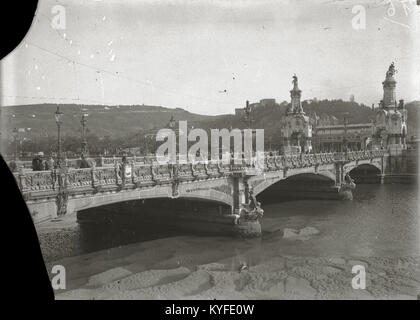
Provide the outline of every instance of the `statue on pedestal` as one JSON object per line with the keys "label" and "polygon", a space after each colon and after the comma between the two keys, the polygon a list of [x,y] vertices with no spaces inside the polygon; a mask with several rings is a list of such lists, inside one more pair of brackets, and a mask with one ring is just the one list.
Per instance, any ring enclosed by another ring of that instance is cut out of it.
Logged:
{"label": "statue on pedestal", "polygon": [[242,204],[240,211],[240,219],[251,220],[257,220],[263,216],[264,211],[261,207],[261,203],[257,201],[255,195],[254,195],[252,190],[248,190],[248,196],[249,200],[247,204]]}
{"label": "statue on pedestal", "polygon": [[293,83],[294,88],[297,88],[298,86],[298,79],[295,73],[293,76],[292,84]]}
{"label": "statue on pedestal", "polygon": [[339,190],[339,194],[340,194],[343,200],[353,200],[353,197],[352,190],[354,190],[356,186],[353,179],[351,178],[349,174],[346,174],[344,181],[341,185]]}
{"label": "statue on pedestal", "polygon": [[389,67],[388,71],[386,73],[386,77],[391,77],[395,75],[396,71],[395,66],[393,61]]}

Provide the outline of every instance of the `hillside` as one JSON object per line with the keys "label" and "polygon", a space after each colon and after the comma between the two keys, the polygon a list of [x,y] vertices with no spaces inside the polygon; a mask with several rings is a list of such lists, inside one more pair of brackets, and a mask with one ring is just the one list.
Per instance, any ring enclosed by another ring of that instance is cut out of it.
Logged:
{"label": "hillside", "polygon": [[[348,118],[348,123],[368,123],[375,118],[376,111],[367,106],[353,102],[338,100],[321,100],[316,102],[303,101],[302,105],[306,114],[313,118],[317,116],[327,115],[336,117],[341,125],[344,121],[344,116]],[[279,134],[279,123],[284,115],[289,103],[283,102],[284,103],[255,108],[252,115],[253,120],[252,125],[253,128],[264,128],[266,138],[270,136],[275,136]],[[203,123],[204,128],[228,128],[233,127],[244,128],[249,124],[241,118],[233,115],[217,116],[212,119],[206,119]],[[420,101],[415,101],[406,104],[408,115],[408,131],[409,135],[418,135],[420,111]]]}
{"label": "hillside", "polygon": [[[82,113],[87,113],[87,127],[89,133],[101,137],[108,135],[115,138],[122,137],[135,132],[150,130],[155,127],[159,128],[165,126],[172,116],[177,120],[187,120],[193,123],[211,118],[210,116],[205,116],[191,113],[179,108],[171,109],[159,106],[148,106],[144,105],[122,106],[83,105],[60,104],[60,111],[64,113],[63,118],[62,132],[64,136],[80,136],[81,126],[80,122]],[[2,117],[9,117],[8,128],[9,133],[15,128],[31,128],[31,134],[34,136],[45,136],[56,135],[57,129],[54,116],[57,106],[54,104],[38,104],[32,105],[2,107]]]}
{"label": "hillside", "polygon": [[[191,113],[179,108],[173,109],[157,106],[100,106],[60,105],[60,109],[64,113],[62,129],[64,137],[63,141],[64,149],[76,152],[80,148],[81,116],[82,112],[89,114],[87,126],[88,143],[92,152],[100,153],[103,149],[113,150],[137,146],[144,146],[147,139],[143,135],[152,129],[166,127],[172,115],[176,120],[187,120],[189,127],[208,129],[215,128],[243,128],[248,127],[249,123],[244,121],[243,117],[230,114],[215,116],[206,116]],[[54,117],[56,105],[52,104],[2,107],[2,117],[9,117],[7,128],[9,135],[14,128],[32,128],[30,133],[20,134],[27,139],[24,139],[23,149],[30,151],[55,149],[57,129]],[[306,114],[312,117],[316,116],[335,116],[337,123],[343,123],[345,114],[350,123],[367,123],[375,117],[375,111],[369,107],[352,102],[337,100],[322,100],[317,102],[307,101],[302,102]],[[252,113],[252,128],[265,128],[265,139],[267,144],[271,142],[273,146],[281,146],[280,122],[289,104],[285,102],[270,105],[257,107]],[[415,135],[419,136],[420,101],[415,101],[407,104],[409,136]],[[8,141],[9,153],[14,151],[13,142]],[[147,143],[152,150],[154,143],[149,139]]]}

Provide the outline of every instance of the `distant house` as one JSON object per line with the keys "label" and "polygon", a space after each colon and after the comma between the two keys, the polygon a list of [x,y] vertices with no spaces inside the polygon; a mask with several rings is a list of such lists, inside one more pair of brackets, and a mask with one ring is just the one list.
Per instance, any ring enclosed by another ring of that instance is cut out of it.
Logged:
{"label": "distant house", "polygon": [[258,105],[263,107],[270,106],[274,106],[276,104],[276,100],[271,98],[269,99],[264,99],[260,100],[260,103],[259,101]]}
{"label": "distant house", "polygon": [[[249,106],[252,109],[250,110],[261,107],[274,106],[276,105],[276,100],[272,98],[265,98],[267,99],[262,99],[258,102],[250,103]],[[239,117],[241,117],[245,116],[245,112],[244,108],[235,108],[235,115]]]}
{"label": "distant house", "polygon": [[319,126],[323,126],[338,125],[339,121],[335,116],[326,114],[320,114],[322,115],[318,117],[317,121],[317,125]]}

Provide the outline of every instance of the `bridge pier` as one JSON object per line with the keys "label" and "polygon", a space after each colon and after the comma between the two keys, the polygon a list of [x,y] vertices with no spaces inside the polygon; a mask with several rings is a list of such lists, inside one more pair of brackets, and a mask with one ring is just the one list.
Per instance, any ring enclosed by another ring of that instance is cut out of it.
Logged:
{"label": "bridge pier", "polygon": [[346,163],[344,162],[346,161],[338,161],[335,163],[336,177],[336,186],[338,189],[338,195],[340,200],[352,200],[353,198],[353,194],[352,190],[357,186],[355,184],[345,180],[346,173],[344,167]]}
{"label": "bridge pier", "polygon": [[335,163],[335,177],[336,175],[335,184],[337,186],[341,186],[341,185],[344,180],[344,171],[343,166],[344,166],[343,162],[340,161]]}
{"label": "bridge pier", "polygon": [[186,229],[205,234],[231,236],[249,238],[257,237],[261,236],[261,225],[258,219],[253,221],[239,218],[238,215],[232,214],[226,214],[218,215],[207,212],[202,212],[190,217],[187,215],[183,217],[182,221],[175,222],[175,224],[182,224],[183,229]]}
{"label": "bridge pier", "polygon": [[259,237],[262,233],[261,225],[258,219],[254,221],[243,221],[235,225],[234,224],[233,233],[236,236],[247,238]]}
{"label": "bridge pier", "polygon": [[260,216],[254,214],[248,215],[248,209],[247,207],[250,202],[250,193],[251,189],[248,182],[249,177],[242,173],[234,173],[232,177],[233,189],[233,200],[232,213],[235,218],[234,221],[233,231],[234,235],[242,237],[257,237],[262,235],[260,220],[259,222]]}

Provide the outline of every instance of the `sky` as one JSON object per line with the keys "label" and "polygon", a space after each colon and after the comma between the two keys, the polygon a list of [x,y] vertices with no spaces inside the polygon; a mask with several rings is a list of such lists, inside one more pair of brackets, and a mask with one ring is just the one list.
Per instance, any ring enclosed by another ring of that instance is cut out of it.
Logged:
{"label": "sky", "polygon": [[[369,105],[378,103],[382,96],[382,82],[389,64],[394,60],[397,71],[397,98],[407,101],[420,100],[420,8],[403,0],[338,1],[318,0],[258,0],[194,0],[40,0],[33,23],[27,35],[17,48],[0,62],[1,74],[1,106],[46,103],[102,104],[107,105],[140,104],[159,105],[172,108],[179,107],[195,113],[214,115],[234,112],[235,108],[244,107],[246,99],[253,102],[266,98],[289,101],[293,73],[298,76],[303,99],[348,99],[353,93],[356,101]],[[352,26],[352,21],[358,12],[352,13],[353,6],[362,4],[366,11],[366,29],[355,30]],[[65,8],[65,29],[59,29],[52,27],[57,15],[53,8],[59,4]]]}

